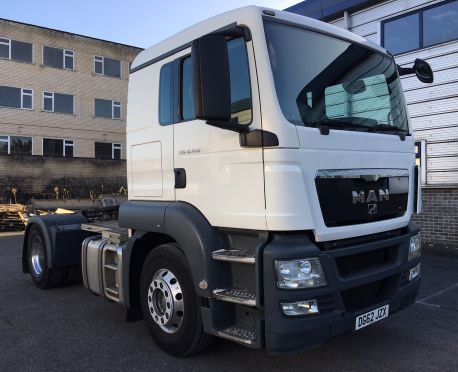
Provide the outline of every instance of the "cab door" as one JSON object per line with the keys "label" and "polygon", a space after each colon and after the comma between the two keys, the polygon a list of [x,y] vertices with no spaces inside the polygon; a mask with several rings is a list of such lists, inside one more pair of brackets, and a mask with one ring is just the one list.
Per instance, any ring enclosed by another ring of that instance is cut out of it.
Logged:
{"label": "cab door", "polygon": [[[189,48],[179,60],[179,122],[174,125],[174,168],[184,170],[186,177],[186,187],[176,189],[176,200],[185,201],[200,210],[212,226],[266,230],[265,213],[263,157],[262,148],[245,148],[240,146],[240,137],[238,133],[209,125],[203,120],[196,119],[193,92],[193,71],[192,60]],[[261,129],[261,116],[252,42],[247,42],[240,36],[227,41],[231,86],[231,115],[240,124],[249,126],[250,130]]]}

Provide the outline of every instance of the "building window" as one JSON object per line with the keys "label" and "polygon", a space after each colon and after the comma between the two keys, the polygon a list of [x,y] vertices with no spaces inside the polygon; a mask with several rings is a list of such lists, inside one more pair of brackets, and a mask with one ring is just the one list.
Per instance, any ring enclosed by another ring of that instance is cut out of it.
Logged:
{"label": "building window", "polygon": [[118,160],[121,159],[121,148],[122,148],[121,144],[117,143],[107,143],[95,142],[95,157],[99,159],[114,159]]}
{"label": "building window", "polygon": [[117,160],[121,159],[121,144],[113,144],[112,149],[112,158]]}
{"label": "building window", "polygon": [[159,124],[164,125],[172,124],[174,120],[173,115],[173,99],[174,95],[173,88],[173,62],[171,62],[162,66],[160,73],[159,96]]}
{"label": "building window", "polygon": [[63,49],[44,46],[43,49],[43,65],[63,69],[67,69],[74,70],[74,52],[70,50]]}
{"label": "building window", "polygon": [[423,30],[423,46],[426,47],[433,45],[442,43],[453,40],[458,39],[458,1],[452,1],[427,9],[422,12]]}
{"label": "building window", "polygon": [[7,107],[26,109],[33,109],[33,89],[18,88],[12,87],[0,86],[0,106]]}
{"label": "building window", "polygon": [[72,114],[74,113],[74,96],[72,95],[58,93],[48,92],[43,92],[43,111],[63,113]]}
{"label": "building window", "polygon": [[13,40],[5,38],[0,38],[0,58],[3,58],[18,61],[30,63],[34,62],[33,61],[33,44],[20,41]]}
{"label": "building window", "polygon": [[117,119],[121,119],[121,102],[117,101],[98,99],[96,98],[94,103],[95,111],[95,117],[101,117]]}
{"label": "building window", "polygon": [[43,156],[62,157],[74,157],[74,142],[71,140],[56,139],[44,138],[43,141]]}
{"label": "building window", "polygon": [[458,22],[455,21],[458,19],[458,0],[453,0],[439,3],[383,22],[382,27],[382,45],[393,54],[398,54],[416,50],[458,39]]}
{"label": "building window", "polygon": [[5,154],[9,154],[9,138],[8,136],[4,136],[0,135],[0,153],[1,155]]}
{"label": "building window", "polygon": [[101,56],[94,56],[94,73],[96,74],[109,76],[121,78],[121,61],[119,60],[108,58]]}
{"label": "building window", "polygon": [[0,135],[0,154],[25,155],[32,155],[32,137],[14,136]]}

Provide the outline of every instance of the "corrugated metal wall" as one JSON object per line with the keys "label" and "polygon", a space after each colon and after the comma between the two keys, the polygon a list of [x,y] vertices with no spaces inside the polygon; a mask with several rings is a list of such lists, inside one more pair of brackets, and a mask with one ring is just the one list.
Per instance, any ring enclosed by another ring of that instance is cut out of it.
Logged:
{"label": "corrugated metal wall", "polygon": [[[416,140],[426,140],[426,184],[431,186],[450,185],[458,185],[458,41],[447,43],[403,54],[396,57],[397,63],[402,66],[411,66],[416,58],[426,59],[431,65],[435,74],[434,84],[424,84],[418,81],[416,77],[412,76],[401,78],[414,128]],[[380,44],[381,21],[442,1],[410,0],[393,0],[384,2],[374,6],[349,15],[350,30],[372,41]],[[343,18],[330,22],[343,28],[346,21]]]}

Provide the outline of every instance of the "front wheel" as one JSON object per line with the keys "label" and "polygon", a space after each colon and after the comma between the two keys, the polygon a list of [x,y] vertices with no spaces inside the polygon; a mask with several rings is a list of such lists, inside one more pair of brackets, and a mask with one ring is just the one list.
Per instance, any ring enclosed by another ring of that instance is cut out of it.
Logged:
{"label": "front wheel", "polygon": [[189,267],[184,255],[176,244],[165,244],[155,248],[147,257],[142,268],[140,290],[142,313],[150,333],[160,348],[171,355],[183,357],[197,353],[210,345],[212,337],[203,332],[199,298],[195,291]]}

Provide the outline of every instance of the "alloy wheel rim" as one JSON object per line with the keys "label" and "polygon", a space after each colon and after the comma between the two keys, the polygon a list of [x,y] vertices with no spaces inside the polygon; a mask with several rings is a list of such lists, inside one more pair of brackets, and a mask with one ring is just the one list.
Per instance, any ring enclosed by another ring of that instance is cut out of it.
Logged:
{"label": "alloy wheel rim", "polygon": [[33,237],[31,244],[31,260],[33,271],[34,271],[36,275],[41,275],[43,271],[44,255],[43,243],[41,237],[37,235]]}
{"label": "alloy wheel rim", "polygon": [[169,269],[162,268],[156,271],[148,288],[148,307],[153,320],[161,329],[167,333],[174,333],[178,331],[183,321],[184,313],[184,304],[182,290],[177,278]]}

